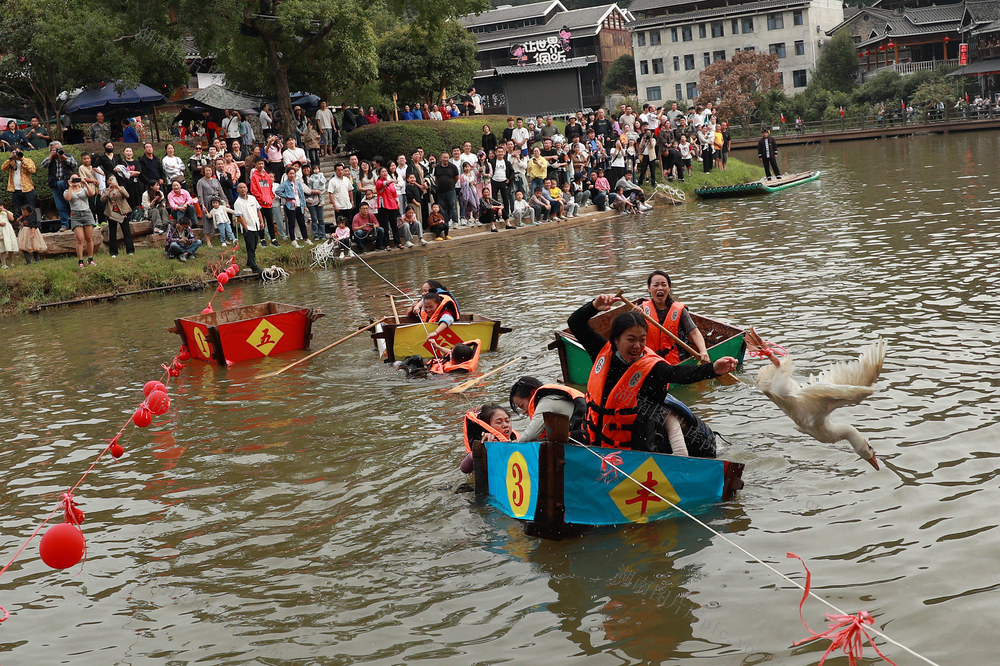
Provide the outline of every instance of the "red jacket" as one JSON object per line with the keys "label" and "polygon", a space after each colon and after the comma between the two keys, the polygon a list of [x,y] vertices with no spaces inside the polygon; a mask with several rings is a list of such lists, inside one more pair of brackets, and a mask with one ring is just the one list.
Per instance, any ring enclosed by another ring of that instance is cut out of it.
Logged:
{"label": "red jacket", "polygon": [[273,189],[273,177],[266,171],[261,171],[257,169],[252,169],[250,179],[250,192],[256,199],[262,208],[272,208],[274,196]]}

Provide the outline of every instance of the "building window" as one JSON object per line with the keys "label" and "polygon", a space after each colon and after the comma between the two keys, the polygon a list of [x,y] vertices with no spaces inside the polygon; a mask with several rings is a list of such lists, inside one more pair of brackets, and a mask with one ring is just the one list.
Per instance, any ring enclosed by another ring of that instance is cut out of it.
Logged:
{"label": "building window", "polygon": [[646,46],[646,36],[645,32],[637,32],[636,35],[637,40],[636,41],[636,45],[640,47]]}
{"label": "building window", "polygon": [[707,52],[706,51],[703,55],[704,66],[706,67],[710,65],[712,61],[711,58],[711,54]]}
{"label": "building window", "polygon": [[793,80],[793,87],[798,88],[807,87],[807,71],[803,69],[804,70],[795,70],[792,72]]}
{"label": "building window", "polygon": [[695,59],[693,54],[688,54],[684,56],[684,70],[691,70],[695,69]]}
{"label": "building window", "polygon": [[674,56],[673,59],[673,67],[674,71],[679,71],[680,69],[680,65],[679,56]]}
{"label": "building window", "polygon": [[678,33],[677,28],[672,28],[671,31],[671,41],[674,42],[678,42]]}
{"label": "building window", "polygon": [[779,80],[779,87],[783,87],[784,85],[784,79],[783,72],[778,72]]}
{"label": "building window", "polygon": [[642,59],[639,64],[640,75],[648,75],[649,72],[648,61]]}
{"label": "building window", "polygon": [[753,46],[747,46],[742,49],[746,52],[753,52],[755,51],[755,47]]}
{"label": "building window", "polygon": [[742,51],[743,50],[739,47],[736,47],[734,50],[735,53],[738,53]]}
{"label": "building window", "polygon": [[646,87],[646,97],[647,101],[658,101],[662,99],[661,93],[661,89],[658,85],[653,87]]}
{"label": "building window", "polygon": [[754,32],[754,21],[753,17],[749,17],[741,19],[741,32],[745,34]]}
{"label": "building window", "polygon": [[724,36],[724,23],[721,21],[716,21],[711,24],[713,38],[719,38]]}
{"label": "building window", "polygon": [[803,25],[803,15],[801,10],[793,10],[793,25],[798,26]]}
{"label": "building window", "polygon": [[769,53],[777,55],[780,58],[786,58],[786,50],[785,43],[774,43],[769,45]]}
{"label": "building window", "polygon": [[739,33],[739,19],[731,19],[731,33],[734,35]]}
{"label": "building window", "polygon": [[726,60],[725,50],[719,50],[713,52],[713,61]]}
{"label": "building window", "polygon": [[692,28],[691,26],[685,26],[681,28],[682,34],[682,40],[685,42],[692,41],[693,37]]}
{"label": "building window", "polygon": [[783,29],[783,14],[779,13],[773,13],[767,15],[767,29],[772,30]]}
{"label": "building window", "polygon": [[804,55],[804,40],[799,40],[794,42],[794,51],[795,55],[799,56]]}
{"label": "building window", "polygon": [[697,96],[697,83],[687,83],[686,86],[687,95],[687,99],[694,100]]}
{"label": "building window", "polygon": [[663,62],[663,58],[657,58],[652,60],[652,70],[653,74],[660,74],[664,73]]}
{"label": "building window", "polygon": [[706,24],[699,24],[699,38],[704,39],[707,37],[707,31]]}
{"label": "building window", "polygon": [[655,46],[661,44],[661,36],[659,30],[651,30],[649,33],[649,42],[650,46]]}
{"label": "building window", "polygon": [[682,99],[683,93],[682,85],[678,83],[679,84],[675,84],[675,99],[679,100]]}

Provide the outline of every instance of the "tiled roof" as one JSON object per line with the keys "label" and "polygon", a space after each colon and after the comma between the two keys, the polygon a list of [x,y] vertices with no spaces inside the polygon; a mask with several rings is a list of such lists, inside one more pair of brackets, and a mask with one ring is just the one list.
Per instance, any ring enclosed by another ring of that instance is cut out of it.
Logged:
{"label": "tiled roof", "polygon": [[904,14],[905,18],[915,25],[922,25],[934,23],[960,21],[965,11],[965,5],[959,4],[920,8],[905,9]]}
{"label": "tiled roof", "polygon": [[[807,6],[811,0],[758,0],[758,1],[704,10],[683,13],[663,15],[645,19],[640,19],[627,25],[629,30],[640,29],[649,26],[676,23],[688,23],[694,21],[719,17],[732,17],[751,14],[758,14],[767,10],[797,6]],[[637,11],[634,2],[630,9],[633,13]]]}
{"label": "tiled roof", "polygon": [[543,16],[550,10],[553,5],[558,5],[565,11],[565,7],[557,0],[545,0],[545,1],[516,6],[488,10],[479,14],[471,14],[458,18],[466,27],[471,27]]}
{"label": "tiled roof", "polygon": [[597,61],[595,57],[591,56],[589,57],[580,57],[567,59],[566,61],[555,63],[526,65],[520,66],[504,66],[496,67],[495,70],[498,75],[524,74],[541,72],[580,68]]}
{"label": "tiled roof", "polygon": [[692,4],[698,0],[635,0],[629,7],[630,11],[635,12],[647,11],[649,10],[680,6],[687,4]]}
{"label": "tiled roof", "polygon": [[[589,34],[595,34],[600,29],[602,18],[618,5],[609,4],[556,13],[549,22],[545,24],[500,31],[476,34],[477,42],[481,45],[496,42],[511,42],[527,37],[543,35],[550,33],[554,34],[565,26],[572,32],[589,30]],[[628,14],[622,10],[623,15],[628,19]]]}
{"label": "tiled roof", "polygon": [[979,25],[970,32],[974,36],[995,32],[1000,32],[1000,20],[996,20]]}
{"label": "tiled roof", "polygon": [[966,1],[965,8],[973,20],[978,23],[988,21],[990,22],[1000,20],[1000,4],[994,0],[984,0],[980,1]]}

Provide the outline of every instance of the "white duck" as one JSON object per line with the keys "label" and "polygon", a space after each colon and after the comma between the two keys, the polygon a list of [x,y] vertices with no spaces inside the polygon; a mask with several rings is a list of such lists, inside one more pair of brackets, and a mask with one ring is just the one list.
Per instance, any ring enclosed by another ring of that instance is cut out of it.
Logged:
{"label": "white duck", "polygon": [[779,361],[755,331],[751,328],[746,335],[748,348],[763,352],[773,363],[759,370],[758,384],[763,392],[794,422],[799,430],[824,443],[833,443],[846,439],[862,459],[866,460],[877,470],[879,466],[873,449],[863,435],[853,425],[831,422],[830,415],[836,408],[857,404],[874,392],[872,386],[881,371],[885,355],[885,341],[881,338],[866,348],[855,361],[836,364],[816,376],[810,376],[805,386],[800,386],[793,377],[793,362],[790,355]]}

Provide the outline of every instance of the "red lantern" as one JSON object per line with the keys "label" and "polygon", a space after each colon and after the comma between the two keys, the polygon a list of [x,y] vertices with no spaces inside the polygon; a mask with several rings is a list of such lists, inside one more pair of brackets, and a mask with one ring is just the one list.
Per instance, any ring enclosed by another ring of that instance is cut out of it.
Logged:
{"label": "red lantern", "polygon": [[150,410],[144,406],[140,406],[134,413],[132,417],[132,421],[137,427],[142,428],[148,427],[152,421],[152,414]]}
{"label": "red lantern", "polygon": [[870,56],[871,55],[871,51],[870,50],[866,50],[865,53],[866,56]]}
{"label": "red lantern", "polygon": [[220,286],[224,286],[229,281],[230,277],[227,272],[222,272],[217,275],[217,281]]}
{"label": "red lantern", "polygon": [[858,54],[859,59],[863,59],[865,56],[865,54],[860,52]]}
{"label": "red lantern", "polygon": [[879,51],[885,51],[885,47],[884,45],[880,45],[879,47]]}
{"label": "red lantern", "polygon": [[152,414],[157,415],[163,415],[169,411],[170,400],[166,392],[160,391],[155,391],[148,396],[146,400],[146,405]]}
{"label": "red lantern", "polygon": [[950,42],[950,36],[945,36],[944,38],[944,42],[946,43]]}
{"label": "red lantern", "polygon": [[86,545],[82,531],[70,523],[66,522],[54,525],[47,530],[40,541],[39,550],[41,558],[45,564],[54,569],[64,569],[69,568],[79,563],[84,554]]}
{"label": "red lantern", "polygon": [[895,47],[895,45],[894,43],[890,41],[887,46],[891,49]]}
{"label": "red lantern", "polygon": [[164,391],[167,389],[162,382],[155,380],[147,382],[144,386],[143,391],[144,396],[148,396],[151,393],[155,391]]}

